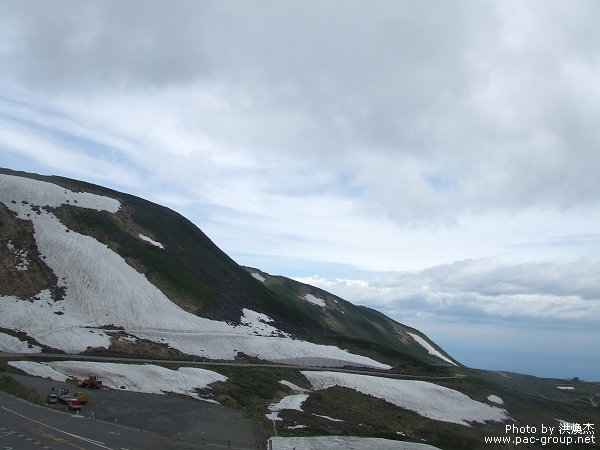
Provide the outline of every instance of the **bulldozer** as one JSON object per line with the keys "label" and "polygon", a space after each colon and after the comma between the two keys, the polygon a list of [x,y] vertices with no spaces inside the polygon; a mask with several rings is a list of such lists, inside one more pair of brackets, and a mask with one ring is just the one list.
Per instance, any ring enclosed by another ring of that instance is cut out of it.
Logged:
{"label": "bulldozer", "polygon": [[82,381],[78,381],[77,383],[77,387],[94,389],[98,389],[102,388],[102,381],[98,380],[98,376],[90,376],[90,377]]}

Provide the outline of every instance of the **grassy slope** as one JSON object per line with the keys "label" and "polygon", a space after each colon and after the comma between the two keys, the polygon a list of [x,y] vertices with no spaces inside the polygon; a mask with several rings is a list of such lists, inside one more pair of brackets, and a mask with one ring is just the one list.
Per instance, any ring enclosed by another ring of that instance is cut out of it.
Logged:
{"label": "grassy slope", "polygon": [[[203,317],[237,323],[245,307],[265,313],[275,320],[274,326],[304,339],[343,346],[378,359],[378,352],[390,349],[433,364],[441,363],[437,358],[433,358],[407,335],[407,331],[420,332],[397,323],[376,311],[349,303],[325,291],[282,277],[270,277],[277,282],[266,285],[257,280],[222,251],[195,225],[176,212],[137,197],[87,183],[60,177],[47,177],[2,169],[0,172],[51,182],[75,191],[83,191],[118,199],[123,206],[117,214],[84,209],[67,205],[52,210],[69,229],[97,238],[124,257],[129,264],[144,275],[173,301],[183,308]],[[307,293],[329,299],[326,311],[299,298]],[[165,250],[153,246],[137,237],[141,233],[165,245]],[[366,345],[360,341],[372,342],[379,345]]]}

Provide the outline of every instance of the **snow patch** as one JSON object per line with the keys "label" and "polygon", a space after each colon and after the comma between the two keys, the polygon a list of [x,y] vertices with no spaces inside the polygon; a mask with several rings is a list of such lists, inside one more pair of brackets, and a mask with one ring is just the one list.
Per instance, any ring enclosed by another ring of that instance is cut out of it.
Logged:
{"label": "snow patch", "polygon": [[390,440],[379,438],[364,438],[349,436],[321,436],[317,437],[273,437],[269,439],[272,444],[272,450],[338,450],[342,449],[347,450],[370,450],[374,449],[381,450],[438,450],[440,449],[427,444]]}
{"label": "snow patch", "polygon": [[504,401],[499,397],[495,395],[490,395],[486,398],[491,402],[493,402],[502,405],[504,404]]}
{"label": "snow patch", "polygon": [[[120,209],[120,203],[118,200],[103,196],[82,192],[74,192],[51,183],[15,176],[0,174],[0,201],[5,204],[8,208],[26,217],[25,213],[31,213],[31,205],[57,207],[67,204],[79,207],[115,213]],[[10,201],[17,201],[14,204]]]}
{"label": "snow patch", "polygon": [[240,321],[248,330],[256,335],[265,336],[272,336],[291,337],[288,333],[283,332],[268,324],[269,322],[273,322],[273,319],[266,315],[246,308],[243,308],[243,315]]}
{"label": "snow patch", "polygon": [[284,397],[279,402],[270,404],[267,408],[272,412],[265,416],[270,420],[282,420],[278,415],[279,412],[283,410],[293,410],[302,411],[301,407],[303,402],[308,398],[308,394],[297,394]]}
{"label": "snow patch", "polygon": [[290,388],[293,392],[299,393],[303,393],[310,392],[310,390],[305,389],[298,386],[293,383],[290,382],[285,380],[280,380],[279,383]]}
{"label": "snow patch", "polygon": [[412,333],[409,333],[413,338],[416,341],[427,350],[430,355],[436,356],[456,366],[457,366],[457,364],[445,356],[440,353],[439,351],[434,348],[425,340],[420,336],[416,334]]}
{"label": "snow patch", "polygon": [[310,397],[306,394],[293,394],[285,397],[278,402],[270,404],[267,408],[272,412],[276,412],[284,410],[293,410],[302,411],[301,407],[303,402]]}
{"label": "snow patch", "polygon": [[139,238],[153,245],[162,249],[164,249],[164,246],[159,242],[155,241],[148,237],[140,233],[139,235],[138,233]]}
{"label": "snow patch", "polygon": [[[16,361],[14,366],[32,375],[41,376],[49,376],[37,374],[52,373],[51,378],[59,381],[63,381],[68,378],[85,379],[91,374],[96,374],[105,386],[115,389],[120,389],[124,386],[125,390],[144,393],[163,394],[168,392],[192,396],[196,396],[195,389],[207,388],[210,384],[220,381],[226,381],[227,377],[212,371],[196,368],[182,367],[176,371],[149,364],[141,365],[76,361],[61,361],[45,363],[38,363],[22,361]],[[20,362],[21,368],[15,364]]]}
{"label": "snow patch", "polygon": [[575,388],[571,386],[557,386],[558,389],[565,390],[574,390]]}
{"label": "snow patch", "polygon": [[69,377],[58,371],[44,364],[28,361],[9,361],[8,364],[12,367],[19,369],[30,375],[39,377],[44,378],[49,378],[55,381],[63,382],[69,379]]}
{"label": "snow patch", "polygon": [[325,415],[321,415],[313,413],[312,415],[318,417],[331,421],[336,422],[344,422],[344,420],[338,419],[333,418]]}
{"label": "snow patch", "polygon": [[18,249],[13,245],[11,240],[8,240],[7,246],[15,261],[15,267],[17,271],[24,271],[28,270],[29,266],[29,261],[27,258],[28,251]]}
{"label": "snow patch", "polygon": [[325,307],[326,305],[324,300],[314,296],[315,295],[310,294],[306,294],[306,295],[303,299],[313,304],[321,307]]}
{"label": "snow patch", "polygon": [[264,282],[265,280],[266,279],[259,274],[255,272],[250,275],[259,281]]}
{"label": "snow patch", "polygon": [[29,343],[21,340],[13,336],[0,332],[0,352],[23,353],[39,353],[42,351],[41,347],[33,345],[30,349]]}
{"label": "snow patch", "polygon": [[505,410],[476,401],[457,391],[425,381],[409,380],[401,380],[337,372],[319,372],[303,371],[302,373],[309,381],[315,390],[323,390],[335,386],[339,386],[349,388],[361,393],[379,398],[395,405],[415,412],[431,419],[469,426],[469,422],[502,421],[510,418]]}

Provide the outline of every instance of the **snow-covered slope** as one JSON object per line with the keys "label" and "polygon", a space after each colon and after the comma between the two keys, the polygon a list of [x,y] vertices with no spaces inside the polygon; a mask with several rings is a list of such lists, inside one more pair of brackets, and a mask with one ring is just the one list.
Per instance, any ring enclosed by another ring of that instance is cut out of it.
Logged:
{"label": "snow-covered slope", "polygon": [[321,390],[336,386],[346,387],[381,399],[400,407],[408,409],[428,418],[441,421],[467,425],[471,422],[500,421],[508,419],[508,414],[505,410],[478,402],[459,392],[451,389],[424,381],[391,379],[387,378],[336,372],[325,372],[303,371],[302,374],[308,379],[315,390]]}
{"label": "snow-covered slope", "polygon": [[63,381],[69,378],[84,379],[93,373],[103,381],[103,385],[115,389],[126,390],[144,393],[163,394],[168,392],[181,394],[195,397],[195,389],[203,389],[215,382],[228,380],[225,376],[209,370],[194,368],[182,367],[175,371],[151,364],[139,365],[75,361],[62,361],[46,363],[38,363],[26,361],[13,361],[8,364],[32,375],[48,378],[58,381]]}
{"label": "snow-covered slope", "polygon": [[428,353],[441,359],[453,365],[457,366],[457,364],[445,356],[440,353],[439,351],[434,348],[425,340],[420,336],[414,333],[409,333],[413,338],[417,342],[428,351]]}
{"label": "snow-covered slope", "polygon": [[31,349],[28,343],[21,340],[13,336],[8,335],[0,332],[0,352],[25,353],[37,353],[41,352],[41,348],[38,346],[31,346]]}
{"label": "snow-covered slope", "polygon": [[116,213],[120,207],[120,202],[114,199],[87,193],[76,193],[50,183],[7,175],[0,174],[0,201],[21,218],[33,224],[35,240],[44,261],[56,274],[59,286],[66,288],[65,300],[53,301],[48,289],[38,293],[39,300],[27,301],[10,296],[0,297],[0,327],[24,331],[42,344],[71,353],[83,352],[89,347],[109,348],[111,337],[100,327],[109,326],[123,327],[131,336],[167,344],[184,353],[215,359],[232,359],[240,352],[273,362],[338,366],[351,365],[387,369],[391,367],[366,357],[351,354],[334,346],[318,345],[294,339],[268,324],[271,320],[268,316],[246,309],[240,327],[199,317],[183,310],[172,302],[142,274],[138,272],[119,255],[92,237],[74,232],[61,223],[54,214],[39,207],[68,205]]}

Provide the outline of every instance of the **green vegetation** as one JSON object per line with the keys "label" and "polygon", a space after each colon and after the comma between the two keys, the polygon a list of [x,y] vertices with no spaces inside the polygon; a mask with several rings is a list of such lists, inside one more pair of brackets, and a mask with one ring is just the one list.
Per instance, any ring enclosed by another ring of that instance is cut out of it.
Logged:
{"label": "green vegetation", "polygon": [[[17,397],[22,398],[37,404],[44,404],[43,400],[35,391],[20,384],[11,377],[3,373],[0,373],[0,390]],[[9,366],[7,365],[6,360],[0,360],[0,367],[3,371],[7,370]]]}

